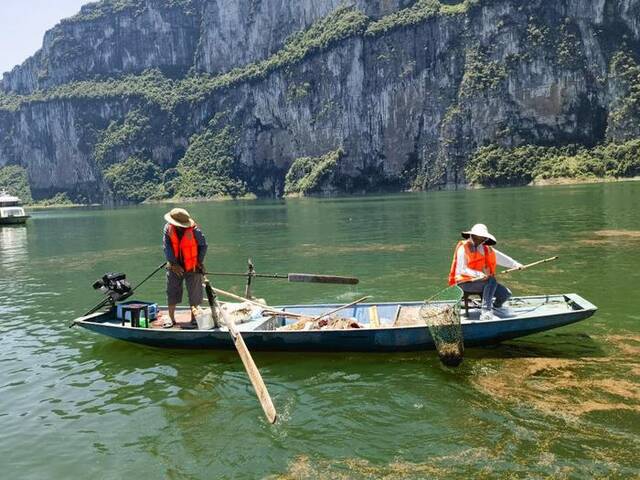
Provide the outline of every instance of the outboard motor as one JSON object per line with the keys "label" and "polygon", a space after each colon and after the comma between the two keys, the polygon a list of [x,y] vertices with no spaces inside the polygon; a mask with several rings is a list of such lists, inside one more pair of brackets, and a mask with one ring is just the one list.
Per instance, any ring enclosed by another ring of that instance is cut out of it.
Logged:
{"label": "outboard motor", "polygon": [[106,273],[102,278],[93,283],[93,287],[95,290],[99,290],[109,297],[109,299],[112,305],[129,297],[133,294],[133,291],[130,284],[126,279],[126,274],[122,273]]}

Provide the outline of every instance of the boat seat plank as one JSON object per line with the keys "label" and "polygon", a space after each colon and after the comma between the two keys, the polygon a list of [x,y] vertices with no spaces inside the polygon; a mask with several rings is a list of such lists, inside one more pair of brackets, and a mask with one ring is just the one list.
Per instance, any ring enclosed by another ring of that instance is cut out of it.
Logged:
{"label": "boat seat plank", "polygon": [[380,327],[380,323],[377,306],[373,305],[369,307],[369,323],[372,328],[376,328]]}

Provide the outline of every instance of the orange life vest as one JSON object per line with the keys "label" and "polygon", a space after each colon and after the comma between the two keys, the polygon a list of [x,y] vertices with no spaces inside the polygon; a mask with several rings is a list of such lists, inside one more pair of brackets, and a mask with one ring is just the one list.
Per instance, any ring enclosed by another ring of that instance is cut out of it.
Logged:
{"label": "orange life vest", "polygon": [[179,238],[176,227],[170,224],[169,223],[168,232],[174,256],[181,262],[186,272],[190,272],[195,271],[198,263],[198,245],[194,233],[194,227],[184,229],[184,231],[181,238]]}
{"label": "orange life vest", "polygon": [[456,275],[457,263],[457,253],[460,246],[464,247],[467,266],[470,269],[484,272],[491,276],[495,275],[497,262],[495,252],[490,246],[482,245],[484,254],[480,253],[479,249],[471,250],[472,243],[471,239],[459,242],[455,248],[449,277],[449,285],[452,285],[473,280],[473,277],[464,274]]}

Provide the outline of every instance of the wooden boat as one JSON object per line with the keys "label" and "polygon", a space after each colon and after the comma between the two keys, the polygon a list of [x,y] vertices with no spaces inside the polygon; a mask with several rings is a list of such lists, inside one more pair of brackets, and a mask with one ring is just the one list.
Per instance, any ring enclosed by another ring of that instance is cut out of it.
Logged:
{"label": "wooden boat", "polygon": [[[434,349],[434,342],[419,313],[422,302],[397,302],[358,304],[339,313],[340,317],[352,317],[364,328],[300,330],[282,330],[297,320],[279,315],[262,316],[260,312],[237,326],[250,350],[283,351],[338,351],[361,352],[392,352]],[[461,322],[465,346],[483,346],[548,330],[590,318],[598,308],[577,294],[554,295],[519,297],[510,300],[508,309],[496,312],[496,319],[489,321],[479,321],[479,309],[470,309],[468,316],[462,312]],[[169,329],[131,327],[128,323],[122,324],[113,310],[106,312],[97,312],[74,320],[74,324],[91,331],[118,339],[154,347],[206,349],[234,349],[233,343],[226,327],[208,330],[188,330],[177,327]],[[315,305],[290,305],[277,307],[285,312],[317,316],[340,306],[336,304],[319,304]],[[179,309],[178,314],[188,318],[190,314],[187,309]]]}
{"label": "wooden boat", "polygon": [[0,225],[24,224],[29,217],[25,212],[21,205],[21,202],[19,198],[14,196],[10,196],[6,191],[0,191]]}

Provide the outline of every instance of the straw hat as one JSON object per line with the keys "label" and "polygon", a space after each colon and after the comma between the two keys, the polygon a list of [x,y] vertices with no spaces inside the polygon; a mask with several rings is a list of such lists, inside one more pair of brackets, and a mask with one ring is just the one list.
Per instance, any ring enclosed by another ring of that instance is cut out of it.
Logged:
{"label": "straw hat", "polygon": [[475,224],[470,231],[465,231],[461,232],[462,237],[466,239],[473,235],[479,237],[486,238],[485,245],[495,245],[497,242],[495,237],[491,234],[489,232],[485,224]]}
{"label": "straw hat", "polygon": [[191,217],[187,210],[180,208],[175,208],[171,210],[171,211],[164,215],[164,219],[169,223],[175,226],[185,228],[189,228],[195,226],[195,221]]}

